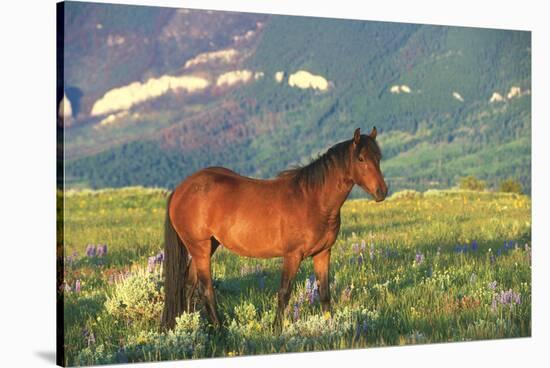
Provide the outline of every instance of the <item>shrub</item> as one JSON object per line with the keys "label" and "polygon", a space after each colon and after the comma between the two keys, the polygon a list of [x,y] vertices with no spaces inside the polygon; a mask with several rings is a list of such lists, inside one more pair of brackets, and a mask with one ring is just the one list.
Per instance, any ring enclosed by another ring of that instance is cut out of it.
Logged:
{"label": "shrub", "polygon": [[208,335],[204,331],[204,325],[201,320],[199,312],[193,313],[184,313],[176,319],[176,324],[173,330],[167,332],[147,331],[142,331],[135,335],[130,336],[124,347],[115,352],[107,351],[103,344],[93,345],[85,348],[77,355],[76,362],[79,365],[88,365],[151,361],[185,359],[203,357],[205,353],[206,344]]}
{"label": "shrub", "polygon": [[521,184],[517,181],[513,179],[509,179],[502,181],[499,186],[499,190],[500,192],[513,193],[521,194],[522,193],[522,189]]}
{"label": "shrub", "polygon": [[129,319],[135,322],[148,322],[152,320],[158,320],[162,311],[163,305],[163,294],[160,277],[159,273],[150,273],[140,268],[121,281],[116,283],[112,294],[108,296],[105,303],[105,307],[108,313],[114,316],[125,320]]}
{"label": "shrub", "polygon": [[477,191],[484,191],[486,188],[486,182],[477,178],[473,176],[468,176],[460,178],[459,183],[459,187],[460,189]]}

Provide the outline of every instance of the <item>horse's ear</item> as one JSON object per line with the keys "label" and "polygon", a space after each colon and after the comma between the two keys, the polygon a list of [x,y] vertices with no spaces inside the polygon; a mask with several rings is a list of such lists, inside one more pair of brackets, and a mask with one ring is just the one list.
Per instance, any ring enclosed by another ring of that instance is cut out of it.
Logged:
{"label": "horse's ear", "polygon": [[377,134],[377,130],[375,126],[374,126],[372,130],[369,135],[371,138],[376,139]]}
{"label": "horse's ear", "polygon": [[357,128],[354,133],[354,136],[353,141],[355,145],[359,144],[360,140],[360,128]]}

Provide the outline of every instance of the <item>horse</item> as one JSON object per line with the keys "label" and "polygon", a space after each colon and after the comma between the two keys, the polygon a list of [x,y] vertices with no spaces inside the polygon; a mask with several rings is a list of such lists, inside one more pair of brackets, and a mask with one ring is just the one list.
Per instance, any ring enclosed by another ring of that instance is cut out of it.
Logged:
{"label": "horse", "polygon": [[242,176],[224,167],[211,167],[199,170],[182,181],[170,194],[167,202],[165,222],[165,253],[164,280],[165,302],[160,325],[169,330],[175,326],[176,317],[184,312],[190,312],[193,294],[198,286],[211,324],[216,328],[220,327],[211,275],[211,258],[220,244],[240,256],[260,258],[282,257],[282,271],[274,326],[279,332],[282,328],[285,309],[289,301],[294,279],[302,261],[307,257],[312,257],[314,270],[318,281],[319,297],[323,313],[330,310],[329,272],[331,249],[337,238],[340,227],[340,210],[354,185],[358,185],[378,202],[385,200],[388,189],[380,169],[381,151],[376,141],[377,131],[375,126],[368,135],[361,135],[359,127],[355,131],[352,139],[338,143],[308,165],[283,171],[274,178],[262,180]]}

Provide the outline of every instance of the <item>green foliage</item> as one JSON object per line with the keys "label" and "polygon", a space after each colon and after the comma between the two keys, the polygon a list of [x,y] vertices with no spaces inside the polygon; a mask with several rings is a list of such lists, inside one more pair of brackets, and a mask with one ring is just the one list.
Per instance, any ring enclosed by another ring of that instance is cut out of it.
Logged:
{"label": "green foliage", "polygon": [[176,319],[176,325],[174,329],[167,332],[147,331],[142,331],[135,335],[130,336],[124,347],[115,352],[106,350],[105,346],[101,344],[84,348],[76,358],[76,365],[87,365],[166,360],[173,360],[194,358],[204,356],[207,339],[207,335],[204,330],[204,326],[200,318],[199,313],[184,313]]}
{"label": "green foliage", "polygon": [[520,194],[522,193],[522,189],[521,184],[516,180],[512,179],[508,179],[503,181],[502,181],[499,186],[499,191],[501,192],[512,193],[516,193]]}
{"label": "green foliage", "polygon": [[478,191],[484,191],[486,188],[486,182],[482,180],[480,180],[473,176],[468,176],[460,178],[459,183],[459,189]]}
{"label": "green foliage", "polygon": [[124,320],[130,319],[133,323],[138,323],[149,320],[159,320],[163,305],[163,292],[159,273],[151,273],[145,270],[141,269],[132,273],[121,281],[116,283],[111,295],[108,296],[105,304],[105,308],[107,312],[117,318]]}
{"label": "green foliage", "polygon": [[[67,159],[65,172],[71,186],[88,186],[94,188],[140,185],[172,188],[188,175],[203,167],[221,165],[245,175],[267,178],[290,166],[306,163],[333,144],[351,138],[354,129],[360,127],[365,131],[376,124],[383,153],[382,169],[393,190],[444,188],[452,186],[458,177],[472,175],[486,181],[488,186],[497,188],[499,182],[508,177],[517,178],[526,193],[530,193],[531,171],[531,98],[529,93],[497,103],[488,103],[493,91],[505,96],[511,86],[519,86],[524,92],[531,88],[531,37],[529,32],[280,16],[272,16],[266,21],[259,41],[245,67],[265,73],[265,78],[236,88],[222,98],[211,96],[206,103],[168,103],[140,109],[140,119],[128,118],[118,127],[99,129],[92,125],[67,130]],[[194,118],[204,119],[207,112],[220,108],[229,99],[244,110],[244,125],[235,128],[227,118],[209,122],[220,128],[215,132],[185,130]],[[291,88],[285,82],[278,84],[273,79],[273,73],[281,70],[288,74],[304,68],[333,82],[327,93]],[[231,141],[227,144],[169,148],[162,139],[177,124],[183,126],[186,138],[195,136],[202,141],[208,133],[213,143]],[[411,93],[392,94],[391,85],[410,85]],[[463,95],[464,103],[451,96],[455,91]],[[246,17],[234,26],[250,25]],[[233,135],[235,130],[244,131],[236,140]]]}
{"label": "green foliage", "polygon": [[[311,260],[306,260],[298,272],[285,320],[283,334],[279,336],[272,331],[280,273],[280,259],[263,260],[240,257],[221,247],[213,256],[212,270],[222,324],[222,330],[210,329],[204,314],[183,314],[173,332],[158,332],[158,312],[143,314],[139,308],[134,322],[121,317],[125,312],[114,303],[114,315],[108,310],[106,300],[128,293],[131,308],[140,304],[138,285],[156,295],[159,284],[145,272],[148,258],[162,249],[162,222],[165,206],[166,192],[158,189],[129,188],[120,190],[74,191],[65,194],[65,255],[77,252],[82,255],[88,243],[107,243],[109,251],[103,262],[92,262],[84,255],[65,263],[65,282],[72,286],[78,278],[83,288],[78,294],[74,289],[65,293],[65,346],[68,365],[133,362],[335,349],[531,336],[531,201],[528,196],[510,193],[481,192],[460,190],[431,190],[420,195],[404,195],[379,203],[363,200],[349,200],[343,205],[341,231],[332,251],[331,272],[332,315],[322,314],[318,299],[310,303],[306,294],[306,280],[314,274]],[[520,302],[507,302],[506,295],[519,296]],[[298,306],[298,319],[293,313]]]}

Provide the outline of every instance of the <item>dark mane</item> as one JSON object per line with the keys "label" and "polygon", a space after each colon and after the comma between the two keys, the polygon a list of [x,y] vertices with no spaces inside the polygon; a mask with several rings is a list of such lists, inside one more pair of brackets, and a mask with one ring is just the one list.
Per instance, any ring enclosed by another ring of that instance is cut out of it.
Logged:
{"label": "dark mane", "polygon": [[[330,170],[339,169],[346,169],[348,162],[348,150],[351,140],[347,140],[339,143],[331,147],[323,154],[305,166],[297,167],[285,170],[278,173],[277,177],[282,178],[290,178],[296,185],[300,185],[309,188],[314,188],[323,185]],[[370,154],[374,155],[380,158],[381,155],[380,150],[375,140],[365,135],[361,135],[361,138],[358,149],[354,152],[360,152],[362,147],[366,147]]]}

